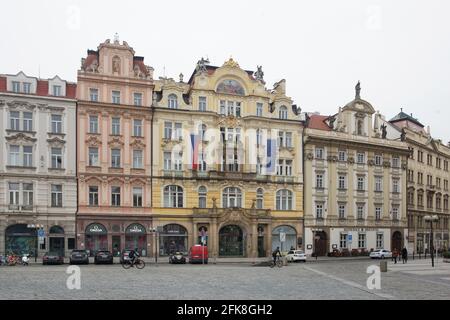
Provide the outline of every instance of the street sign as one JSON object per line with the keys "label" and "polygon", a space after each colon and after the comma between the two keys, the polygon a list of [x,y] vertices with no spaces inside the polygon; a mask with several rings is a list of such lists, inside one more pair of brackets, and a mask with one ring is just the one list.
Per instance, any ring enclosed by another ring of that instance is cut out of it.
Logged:
{"label": "street sign", "polygon": [[280,235],[280,242],[285,242],[286,240],[286,233],[281,232]]}
{"label": "street sign", "polygon": [[39,245],[44,244],[45,240],[45,238],[43,237],[39,237],[38,239],[38,243]]}
{"label": "street sign", "polygon": [[351,242],[352,240],[352,236],[353,235],[349,234],[347,236],[347,241]]}
{"label": "street sign", "polygon": [[45,237],[45,231],[43,229],[39,229],[38,232],[38,237],[42,238]]}

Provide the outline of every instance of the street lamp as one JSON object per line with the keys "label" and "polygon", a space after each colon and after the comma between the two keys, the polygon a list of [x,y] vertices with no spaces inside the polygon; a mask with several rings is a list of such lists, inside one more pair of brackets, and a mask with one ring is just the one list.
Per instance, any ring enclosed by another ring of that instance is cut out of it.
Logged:
{"label": "street lamp", "polygon": [[431,257],[432,263],[432,267],[434,267],[434,250],[433,231],[433,222],[440,220],[438,219],[440,218],[436,215],[432,215],[434,216],[426,215],[428,216],[424,216],[424,220],[430,222],[431,229],[430,240]]}

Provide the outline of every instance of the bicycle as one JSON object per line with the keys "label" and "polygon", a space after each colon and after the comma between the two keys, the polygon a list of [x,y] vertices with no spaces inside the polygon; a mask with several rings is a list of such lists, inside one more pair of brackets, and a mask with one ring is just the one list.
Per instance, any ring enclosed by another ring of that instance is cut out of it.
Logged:
{"label": "bicycle", "polygon": [[133,263],[129,260],[125,260],[122,262],[122,266],[124,269],[128,269],[132,267],[136,267],[138,269],[143,269],[145,266],[145,262],[139,258],[136,258],[135,262]]}
{"label": "bicycle", "polygon": [[271,261],[270,268],[274,268],[275,266],[275,265],[280,268],[283,266],[283,263],[279,257],[278,256],[275,263],[272,259]]}

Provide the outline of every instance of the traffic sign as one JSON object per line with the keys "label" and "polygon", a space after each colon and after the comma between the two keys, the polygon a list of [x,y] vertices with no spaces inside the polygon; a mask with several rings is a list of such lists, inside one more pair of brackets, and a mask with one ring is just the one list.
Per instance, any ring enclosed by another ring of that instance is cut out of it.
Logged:
{"label": "traffic sign", "polygon": [[351,242],[352,240],[352,236],[353,235],[349,234],[347,236],[347,241]]}
{"label": "traffic sign", "polygon": [[39,229],[38,232],[38,237],[42,238],[45,237],[45,231],[43,229]]}

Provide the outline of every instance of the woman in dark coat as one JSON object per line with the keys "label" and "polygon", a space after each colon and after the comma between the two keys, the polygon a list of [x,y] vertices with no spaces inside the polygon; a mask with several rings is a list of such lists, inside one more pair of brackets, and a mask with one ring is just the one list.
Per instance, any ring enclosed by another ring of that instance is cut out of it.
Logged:
{"label": "woman in dark coat", "polygon": [[404,247],[401,252],[403,264],[407,263],[408,255],[408,253],[406,247]]}

